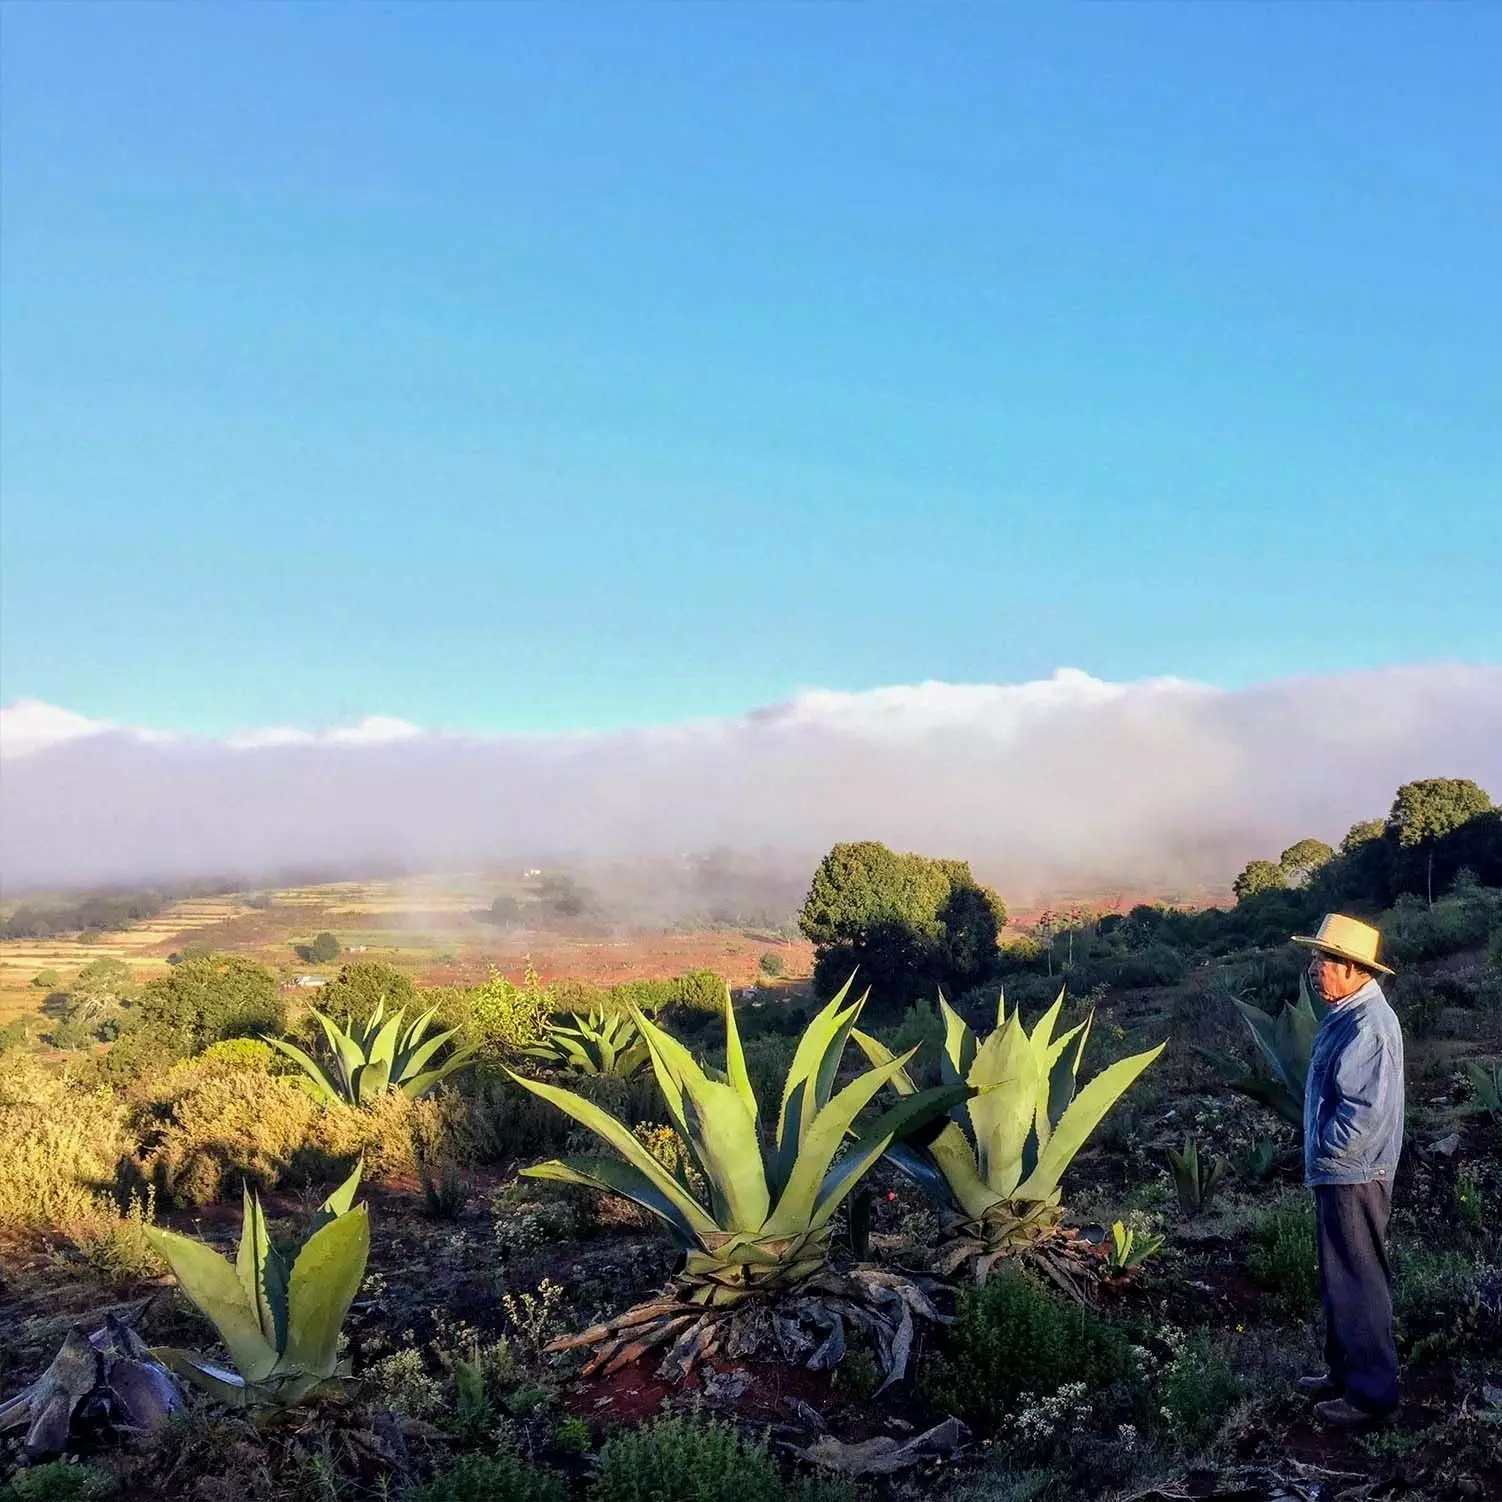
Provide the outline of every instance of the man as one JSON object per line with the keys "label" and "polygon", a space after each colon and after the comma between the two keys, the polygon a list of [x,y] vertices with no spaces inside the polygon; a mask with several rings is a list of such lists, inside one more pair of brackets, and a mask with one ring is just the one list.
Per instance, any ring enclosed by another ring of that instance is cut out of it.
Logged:
{"label": "man", "polygon": [[1341,914],[1328,914],[1315,936],[1294,936],[1293,942],[1313,949],[1309,972],[1314,990],[1326,1006],[1311,1052],[1304,1107],[1305,1181],[1314,1190],[1320,1291],[1326,1319],[1326,1374],[1300,1379],[1299,1391],[1316,1399],[1315,1416],[1328,1425],[1353,1429],[1384,1421],[1399,1408],[1398,1366],[1392,1319],[1390,1270],[1384,1239],[1391,1206],[1392,1184],[1402,1145],[1404,1113],[1403,1045],[1400,1025],[1376,977],[1394,973],[1378,961],[1378,930]]}

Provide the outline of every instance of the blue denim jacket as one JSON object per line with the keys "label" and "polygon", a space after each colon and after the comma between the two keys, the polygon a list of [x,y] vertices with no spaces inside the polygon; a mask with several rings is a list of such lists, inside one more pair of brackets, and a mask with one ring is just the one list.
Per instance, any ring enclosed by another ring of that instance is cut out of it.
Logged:
{"label": "blue denim jacket", "polygon": [[1401,1151],[1404,1121],[1403,1041],[1399,1022],[1375,978],[1343,1002],[1326,1008],[1312,1047],[1305,1094],[1304,1125],[1305,1183],[1312,1186],[1350,1184],[1392,1179]]}

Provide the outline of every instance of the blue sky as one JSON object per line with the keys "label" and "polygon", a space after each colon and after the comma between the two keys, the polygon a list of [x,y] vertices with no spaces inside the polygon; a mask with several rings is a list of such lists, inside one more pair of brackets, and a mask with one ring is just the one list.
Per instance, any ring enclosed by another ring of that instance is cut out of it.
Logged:
{"label": "blue sky", "polygon": [[459,730],[601,728],[734,712],[810,685],[852,690],[922,680],[1016,682],[1071,664],[1108,679],[1177,673],[1224,685],[1425,660],[1502,660],[1502,191],[1496,171],[1502,12],[1488,6],[916,6],[130,5],[6,4],[0,117],[3,334],[0,338],[0,691],[123,722],[206,732],[387,714]]}

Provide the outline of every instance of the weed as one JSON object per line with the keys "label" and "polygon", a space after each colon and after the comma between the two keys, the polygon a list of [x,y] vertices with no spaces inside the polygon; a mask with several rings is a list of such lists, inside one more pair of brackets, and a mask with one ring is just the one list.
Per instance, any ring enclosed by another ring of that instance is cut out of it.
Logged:
{"label": "weed", "polygon": [[1123,1376],[1128,1367],[1127,1342],[1118,1329],[1088,1309],[1056,1300],[1022,1271],[1006,1267],[983,1287],[963,1294],[948,1343],[949,1349],[926,1384],[935,1400],[944,1407],[995,1427],[1023,1393],[1050,1394],[1070,1383],[1081,1382],[1096,1388]]}
{"label": "weed", "polygon": [[527,1465],[511,1454],[494,1457],[468,1455],[426,1483],[404,1494],[404,1502],[565,1502],[567,1494],[560,1480],[548,1472]]}
{"label": "weed", "polygon": [[746,1440],[725,1424],[688,1417],[668,1417],[612,1437],[600,1451],[598,1473],[589,1494],[593,1502],[777,1502],[788,1495],[765,1441]]}
{"label": "weed", "polygon": [[559,1421],[553,1431],[553,1445],[559,1452],[567,1454],[583,1454],[591,1448],[591,1436],[589,1426],[583,1418],[577,1415],[568,1415]]}
{"label": "weed", "polygon": [[1252,1244],[1247,1257],[1247,1268],[1252,1277],[1272,1292],[1274,1305],[1290,1317],[1301,1317],[1313,1310],[1319,1292],[1313,1204],[1303,1195],[1288,1199],[1262,1214],[1252,1226]]}
{"label": "weed", "polygon": [[1160,1415],[1169,1429],[1173,1444],[1185,1453],[1196,1453],[1211,1445],[1226,1418],[1244,1394],[1243,1385],[1232,1366],[1217,1348],[1211,1331],[1199,1330],[1178,1344],[1162,1373],[1160,1392]]}
{"label": "weed", "polygon": [[89,1464],[59,1460],[16,1472],[6,1484],[0,1486],[0,1502],[92,1502],[112,1496],[117,1489],[114,1479],[106,1472]]}

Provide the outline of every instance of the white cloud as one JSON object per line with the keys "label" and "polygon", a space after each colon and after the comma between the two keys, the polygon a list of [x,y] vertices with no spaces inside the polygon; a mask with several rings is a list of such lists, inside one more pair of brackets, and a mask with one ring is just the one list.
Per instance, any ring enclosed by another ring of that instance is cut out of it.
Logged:
{"label": "white cloud", "polygon": [[377,860],[433,869],[561,852],[614,857],[726,845],[816,856],[836,839],[877,838],[902,848],[967,857],[1010,892],[1223,884],[1251,854],[1272,854],[1305,833],[1336,840],[1355,819],[1384,813],[1398,782],[1429,775],[1469,776],[1502,793],[1502,667],[1440,665],[1269,683],[1231,692],[1171,678],[1112,684],[1071,669],[1025,684],[913,684],[857,693],[813,691],[727,719],[592,735],[478,737],[429,733],[403,720],[377,716],[334,730],[261,729],[217,740],[129,730],[28,700],[0,712],[0,839],[7,887],[207,874],[262,874],[291,866],[355,866]]}

